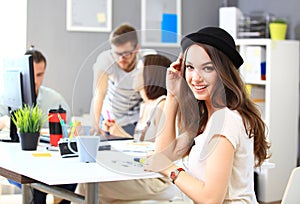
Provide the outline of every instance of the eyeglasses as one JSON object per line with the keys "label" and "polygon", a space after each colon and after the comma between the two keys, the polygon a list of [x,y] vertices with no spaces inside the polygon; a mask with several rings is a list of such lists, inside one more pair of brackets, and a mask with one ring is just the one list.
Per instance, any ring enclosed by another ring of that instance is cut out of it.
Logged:
{"label": "eyeglasses", "polygon": [[134,47],[134,49],[130,51],[126,51],[121,53],[115,52],[112,50],[111,51],[113,56],[117,58],[121,57],[124,58],[130,58],[132,56],[136,49]]}

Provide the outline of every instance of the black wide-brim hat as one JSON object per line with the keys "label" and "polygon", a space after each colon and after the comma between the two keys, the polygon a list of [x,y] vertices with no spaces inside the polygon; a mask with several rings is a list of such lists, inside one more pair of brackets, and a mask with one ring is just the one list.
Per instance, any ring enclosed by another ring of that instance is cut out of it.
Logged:
{"label": "black wide-brim hat", "polygon": [[207,44],[212,46],[216,48],[222,52],[230,59],[237,69],[242,65],[244,61],[243,60],[236,48],[236,45],[234,40],[230,34],[224,30],[218,27],[206,27],[194,33],[189,34],[182,39],[181,42],[182,52],[183,52],[190,46],[197,43]]}

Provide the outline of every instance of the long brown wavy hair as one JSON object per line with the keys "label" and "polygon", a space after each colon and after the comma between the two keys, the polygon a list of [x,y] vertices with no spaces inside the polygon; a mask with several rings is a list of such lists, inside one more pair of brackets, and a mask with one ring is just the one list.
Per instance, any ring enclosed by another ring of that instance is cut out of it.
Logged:
{"label": "long brown wavy hair", "polygon": [[[270,157],[268,150],[270,146],[266,139],[267,128],[263,120],[262,120],[260,112],[256,104],[251,99],[247,93],[245,85],[237,69],[226,55],[217,49],[209,45],[196,43],[206,51],[213,63],[218,76],[217,84],[211,97],[212,103],[214,107],[220,107],[218,108],[226,107],[232,110],[237,110],[240,114],[243,120],[244,127],[250,138],[254,137],[254,153],[256,160],[255,166],[260,166],[264,160]],[[204,101],[198,100],[197,101],[199,111],[193,110],[187,110],[183,104],[190,104],[191,99],[193,94],[186,84],[182,88],[182,96],[179,96],[179,118],[179,126],[181,130],[191,132],[197,132],[197,135],[201,134],[204,130],[208,120],[208,112]],[[185,61],[186,55],[189,49],[187,49],[183,54],[182,71],[183,69],[183,78],[185,75]]]}

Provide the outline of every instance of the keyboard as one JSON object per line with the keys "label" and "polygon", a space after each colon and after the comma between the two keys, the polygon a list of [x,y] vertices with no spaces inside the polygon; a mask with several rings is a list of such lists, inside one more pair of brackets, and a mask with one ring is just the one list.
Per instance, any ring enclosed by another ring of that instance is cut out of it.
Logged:
{"label": "keyboard", "polygon": [[110,135],[105,135],[107,136],[100,135],[100,141],[107,141],[122,140],[133,140],[133,138],[124,137],[120,136]]}

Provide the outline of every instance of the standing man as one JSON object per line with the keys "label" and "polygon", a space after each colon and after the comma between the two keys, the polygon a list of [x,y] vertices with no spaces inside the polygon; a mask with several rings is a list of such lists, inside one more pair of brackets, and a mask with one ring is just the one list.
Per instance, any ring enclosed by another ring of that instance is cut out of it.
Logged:
{"label": "standing man", "polygon": [[112,119],[128,133],[128,134],[133,135],[135,127],[139,117],[139,111],[140,103],[142,100],[140,94],[133,88],[133,79],[137,71],[136,65],[139,58],[139,51],[138,36],[135,28],[127,24],[122,24],[111,33],[109,40],[112,48],[103,52],[99,55],[96,62],[93,67],[94,75],[94,94],[91,106],[91,120],[98,131],[104,133],[100,129],[103,119]]}

